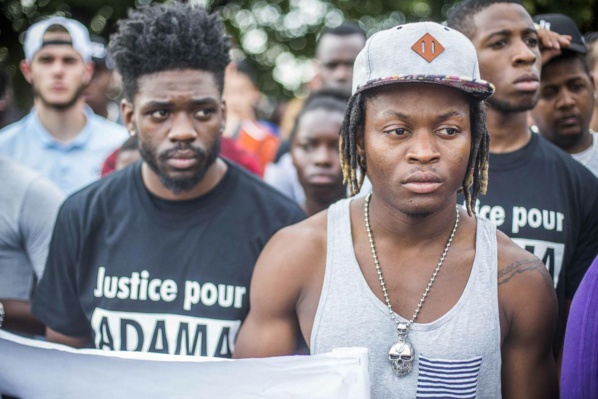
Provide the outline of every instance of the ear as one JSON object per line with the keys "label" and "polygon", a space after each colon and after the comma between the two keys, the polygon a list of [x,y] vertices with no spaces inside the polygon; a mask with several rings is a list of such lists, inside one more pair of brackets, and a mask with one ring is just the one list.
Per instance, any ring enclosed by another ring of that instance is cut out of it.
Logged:
{"label": "ear", "polygon": [[314,71],[316,71],[316,75],[318,75],[320,72],[321,67],[322,69],[322,64],[317,58],[313,58],[311,61],[312,66]]}
{"label": "ear", "polygon": [[83,77],[84,83],[85,85],[89,84],[93,76],[95,68],[95,64],[92,62],[85,63],[84,79]]}
{"label": "ear", "polygon": [[360,166],[365,164],[366,157],[365,152],[365,127],[361,126],[356,128],[359,130],[356,133],[356,150],[358,157],[358,163]]}
{"label": "ear", "polygon": [[29,63],[25,60],[22,60],[19,66],[22,73],[25,78],[30,85],[32,82],[31,71],[31,67]]}
{"label": "ear", "polygon": [[120,104],[121,108],[121,114],[123,119],[123,123],[125,127],[126,127],[128,131],[136,131],[136,128],[134,120],[134,109],[133,104],[126,99],[122,99]]}
{"label": "ear", "polygon": [[226,100],[224,99],[222,99],[220,107],[221,107],[221,120],[220,135],[222,135],[225,129],[227,116],[227,111]]}

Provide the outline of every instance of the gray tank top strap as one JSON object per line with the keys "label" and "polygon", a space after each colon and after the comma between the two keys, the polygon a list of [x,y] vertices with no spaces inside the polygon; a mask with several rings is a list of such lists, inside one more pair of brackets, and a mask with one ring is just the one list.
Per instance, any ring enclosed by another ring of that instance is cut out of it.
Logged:
{"label": "gray tank top strap", "polygon": [[[476,231],[476,252],[470,276],[462,295],[453,308],[432,323],[413,323],[409,337],[416,351],[416,359],[412,373],[399,379],[392,371],[388,358],[388,350],[397,338],[395,325],[389,316],[386,306],[372,291],[364,278],[355,256],[351,232],[350,209],[351,198],[337,202],[328,209],[327,259],[323,285],[310,340],[310,347],[313,354],[328,352],[337,347],[361,346],[369,349],[369,366],[372,398],[417,398],[422,397],[497,398],[501,397],[500,371],[501,367],[500,336],[497,283],[497,247],[495,226],[486,220],[478,219]],[[395,316],[404,321],[399,314]]]}

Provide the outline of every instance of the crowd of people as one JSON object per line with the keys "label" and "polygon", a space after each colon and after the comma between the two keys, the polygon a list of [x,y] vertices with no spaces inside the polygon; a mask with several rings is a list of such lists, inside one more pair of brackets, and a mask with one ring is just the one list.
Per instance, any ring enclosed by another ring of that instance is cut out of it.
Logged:
{"label": "crowd of people", "polygon": [[562,14],[530,15],[519,0],[463,0],[449,10],[447,21],[410,23],[377,32],[369,37],[353,22],[326,29],[319,35],[314,58],[317,72],[307,97],[291,99],[274,123],[257,112],[263,96],[248,63],[231,58],[231,41],[218,15],[195,5],[175,2],[131,10],[107,42],[91,36],[79,21],[55,16],[44,18],[27,29],[20,68],[33,90],[34,106],[24,117],[8,125],[11,93],[5,74],[0,75],[0,115],[5,126],[0,135],[0,259],[0,326],[12,332],[80,348],[234,358],[324,353],[339,347],[367,347],[372,398],[557,398],[598,398],[598,109],[595,92],[598,76],[598,33],[581,34],[572,19]]}

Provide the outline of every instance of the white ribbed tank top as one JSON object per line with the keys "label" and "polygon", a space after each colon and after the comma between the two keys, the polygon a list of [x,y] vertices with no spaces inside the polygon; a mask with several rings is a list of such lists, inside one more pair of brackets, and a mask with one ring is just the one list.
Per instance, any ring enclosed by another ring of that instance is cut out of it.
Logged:
{"label": "white ribbed tank top", "polygon": [[[393,372],[388,359],[388,350],[397,340],[396,325],[389,316],[387,306],[374,295],[367,283],[356,260],[352,239],[349,208],[351,199],[345,199],[331,206],[328,211],[327,255],[324,281],[311,335],[311,354],[328,352],[337,347],[367,347],[369,351],[369,367],[372,399],[401,398],[501,398],[501,375],[500,328],[497,286],[497,247],[495,226],[484,219],[477,219],[476,250],[472,270],[463,293],[453,308],[440,318],[430,323],[415,323],[410,327],[409,338],[417,352],[412,372],[407,377],[397,377]],[[406,321],[400,315],[394,314],[399,320]]]}

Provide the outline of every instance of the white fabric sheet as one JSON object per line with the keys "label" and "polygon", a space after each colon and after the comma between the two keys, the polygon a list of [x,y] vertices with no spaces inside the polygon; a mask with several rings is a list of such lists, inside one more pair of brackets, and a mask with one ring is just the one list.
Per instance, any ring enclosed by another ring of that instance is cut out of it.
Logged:
{"label": "white fabric sheet", "polygon": [[74,349],[65,346],[23,338],[0,330],[0,393],[25,399],[34,398],[129,398],[261,398],[270,399],[303,398],[316,399],[321,398],[366,399],[370,398],[367,353],[366,348],[349,348],[314,356],[292,356],[258,359],[228,360],[193,357],[183,357],[148,353],[99,351],[94,349]]}

